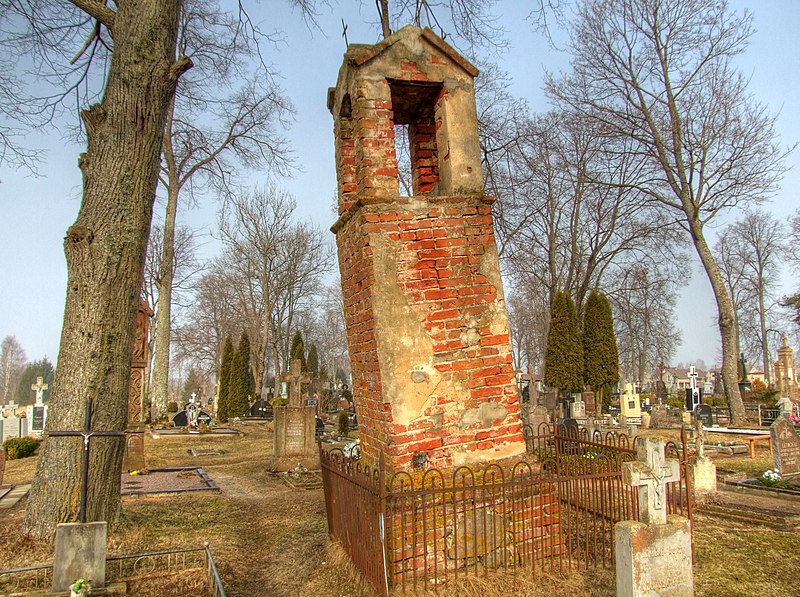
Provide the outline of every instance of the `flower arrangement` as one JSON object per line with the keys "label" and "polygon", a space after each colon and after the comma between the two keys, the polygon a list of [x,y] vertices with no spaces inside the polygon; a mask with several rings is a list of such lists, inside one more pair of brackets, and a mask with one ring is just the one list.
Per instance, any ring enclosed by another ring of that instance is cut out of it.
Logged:
{"label": "flower arrangement", "polygon": [[71,596],[81,596],[85,595],[91,591],[91,582],[82,578],[78,578],[72,585],[70,585]]}
{"label": "flower arrangement", "polygon": [[360,460],[362,453],[361,455],[360,439],[356,439],[356,440],[345,445],[342,450],[345,457],[351,460]]}
{"label": "flower arrangement", "polygon": [[791,414],[789,417],[790,422],[795,425],[800,425],[800,415]]}

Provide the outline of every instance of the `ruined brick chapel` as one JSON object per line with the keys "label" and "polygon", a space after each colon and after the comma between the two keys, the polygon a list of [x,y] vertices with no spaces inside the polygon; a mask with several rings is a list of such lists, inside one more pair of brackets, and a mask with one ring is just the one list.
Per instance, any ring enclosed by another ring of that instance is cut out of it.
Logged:
{"label": "ruined brick chapel", "polygon": [[[332,228],[337,240],[356,407],[364,457],[373,466],[383,452],[387,467],[394,471],[481,464],[520,455],[525,449],[491,208],[493,198],[485,195],[481,166],[474,84],[478,70],[430,30],[407,26],[376,45],[349,44],[336,86],[328,91],[328,107],[334,118],[339,218]],[[407,131],[413,192],[410,197],[399,194],[395,131]]]}

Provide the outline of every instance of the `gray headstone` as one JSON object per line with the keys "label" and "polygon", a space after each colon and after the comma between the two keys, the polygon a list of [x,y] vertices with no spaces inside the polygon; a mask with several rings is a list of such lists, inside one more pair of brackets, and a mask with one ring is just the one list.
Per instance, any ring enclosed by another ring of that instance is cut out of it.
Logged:
{"label": "gray headstone", "polygon": [[3,430],[2,441],[9,439],[20,437],[21,426],[20,419],[12,409],[3,421]]}
{"label": "gray headstone", "polygon": [[773,456],[775,469],[782,475],[791,474],[800,472],[800,438],[788,418],[784,416],[779,416],[770,428],[770,432],[773,444]]}
{"label": "gray headstone", "polygon": [[697,404],[695,411],[696,416],[700,421],[704,427],[712,427],[713,423],[712,409],[709,405],[703,404]]}
{"label": "gray headstone", "polygon": [[86,523],[63,523],[57,525],[56,530],[52,592],[58,592],[69,591],[69,587],[77,578],[82,578],[91,582],[93,590],[105,587],[105,573],[106,557],[107,523],[103,521]]}

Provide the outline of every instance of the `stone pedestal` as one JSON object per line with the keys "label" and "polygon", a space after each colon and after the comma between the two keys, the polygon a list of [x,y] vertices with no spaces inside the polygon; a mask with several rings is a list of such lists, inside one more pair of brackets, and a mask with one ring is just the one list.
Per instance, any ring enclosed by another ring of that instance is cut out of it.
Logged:
{"label": "stone pedestal", "polygon": [[695,504],[701,504],[708,500],[709,496],[717,492],[717,486],[716,467],[712,460],[702,456],[698,456],[690,467],[691,481]]}
{"label": "stone pedestal", "polygon": [[65,523],[57,525],[56,529],[52,592],[69,591],[69,586],[79,577],[90,581],[93,589],[99,589],[105,587],[105,577],[107,526],[107,522],[93,522],[89,523]]}
{"label": "stone pedestal", "polygon": [[691,550],[691,533],[689,520],[679,516],[667,516],[667,524],[655,524],[651,525],[634,521],[623,521],[615,525],[616,575],[616,597],[693,597],[694,591]]}
{"label": "stone pedestal", "polygon": [[311,407],[302,407],[284,406],[274,408],[274,431],[273,454],[268,463],[269,470],[279,472],[291,470],[301,464],[310,470],[320,470],[318,446],[315,435],[315,409]]}

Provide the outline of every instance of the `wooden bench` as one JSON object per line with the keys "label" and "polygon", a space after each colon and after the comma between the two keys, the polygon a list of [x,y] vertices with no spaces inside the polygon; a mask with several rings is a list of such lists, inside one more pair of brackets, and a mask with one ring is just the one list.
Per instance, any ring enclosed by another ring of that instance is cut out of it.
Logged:
{"label": "wooden bench", "polygon": [[761,440],[767,440],[769,443],[770,454],[773,455],[773,448],[772,439],[770,434],[763,435],[759,435],[742,438],[749,443],[750,458],[755,458],[755,442]]}

